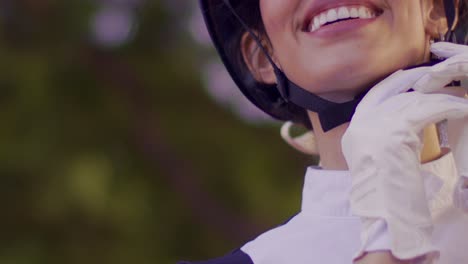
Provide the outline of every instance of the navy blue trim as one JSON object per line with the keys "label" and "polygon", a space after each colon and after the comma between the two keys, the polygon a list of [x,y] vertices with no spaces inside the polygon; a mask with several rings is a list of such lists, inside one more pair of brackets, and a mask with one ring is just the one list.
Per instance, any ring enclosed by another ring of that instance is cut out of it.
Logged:
{"label": "navy blue trim", "polygon": [[239,249],[235,251],[230,254],[223,257],[211,260],[199,262],[178,262],[178,264],[254,264],[250,257],[245,253]]}
{"label": "navy blue trim", "polygon": [[[238,249],[223,257],[217,258],[212,260],[197,262],[190,262],[184,261],[176,263],[178,264],[254,264],[250,256],[245,253],[240,249]],[[276,228],[286,225],[288,223],[300,213],[296,213],[296,214],[292,216],[281,224],[274,228]]]}

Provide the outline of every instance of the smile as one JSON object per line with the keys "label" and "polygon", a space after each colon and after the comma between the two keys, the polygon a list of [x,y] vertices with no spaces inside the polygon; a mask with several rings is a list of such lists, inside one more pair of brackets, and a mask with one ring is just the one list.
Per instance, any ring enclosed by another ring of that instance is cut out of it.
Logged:
{"label": "smile", "polygon": [[313,33],[326,26],[345,21],[352,20],[369,20],[374,18],[382,14],[382,11],[376,8],[372,8],[367,6],[352,5],[354,6],[343,6],[332,8],[327,9],[322,11],[317,14],[312,16],[306,20],[304,27],[304,31]]}

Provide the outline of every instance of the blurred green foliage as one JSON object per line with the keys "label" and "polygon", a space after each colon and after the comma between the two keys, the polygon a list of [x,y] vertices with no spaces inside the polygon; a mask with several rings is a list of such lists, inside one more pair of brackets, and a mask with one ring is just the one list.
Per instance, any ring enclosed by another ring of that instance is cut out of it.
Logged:
{"label": "blurred green foliage", "polygon": [[277,125],[247,125],[233,114],[221,109],[204,92],[199,71],[202,58],[213,54],[192,41],[181,18],[187,16],[189,12],[169,13],[161,1],[147,1],[137,9],[138,30],[129,42],[119,47],[102,47],[90,40],[91,21],[98,7],[98,1],[11,0],[0,2],[0,196],[2,212],[0,220],[0,263],[29,264],[54,263],[171,263],[183,259],[203,259],[220,255],[242,244],[261,232],[280,223],[299,210],[300,205],[302,178],[306,166],[314,161],[295,152],[281,142]]}

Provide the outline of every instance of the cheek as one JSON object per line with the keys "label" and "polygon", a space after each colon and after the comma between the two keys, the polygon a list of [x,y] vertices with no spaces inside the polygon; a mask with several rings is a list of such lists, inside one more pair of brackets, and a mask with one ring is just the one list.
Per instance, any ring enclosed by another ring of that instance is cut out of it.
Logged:
{"label": "cheek", "polygon": [[284,20],[287,16],[287,10],[289,5],[290,7],[289,1],[279,0],[260,0],[260,7],[261,13],[264,23],[267,28],[274,28],[281,25],[280,20]]}
{"label": "cheek", "polygon": [[260,0],[260,6],[266,29],[274,49],[275,57],[278,61],[279,65],[290,79],[308,90],[319,94],[336,91],[357,91],[378,79],[396,70],[423,62],[426,49],[423,18],[419,0],[384,0],[386,12],[378,22],[360,33],[349,38],[336,41],[323,40],[311,38],[298,31],[294,21],[299,9],[303,8],[302,4],[309,1],[291,0]]}
{"label": "cheek", "polygon": [[425,22],[426,16],[423,14],[424,12],[420,1],[394,0],[392,8],[392,19],[390,22],[390,30],[389,34],[391,34],[393,39],[395,40],[394,45],[395,46],[393,51],[397,53],[399,49],[399,53],[410,59],[409,64],[421,61],[413,61],[423,59],[426,47],[427,38],[425,30]]}
{"label": "cheek", "polygon": [[[285,37],[294,29],[295,16],[300,4],[301,0],[260,0],[260,8],[263,21],[267,32],[270,39],[281,39]],[[276,43],[276,40],[271,42]]]}

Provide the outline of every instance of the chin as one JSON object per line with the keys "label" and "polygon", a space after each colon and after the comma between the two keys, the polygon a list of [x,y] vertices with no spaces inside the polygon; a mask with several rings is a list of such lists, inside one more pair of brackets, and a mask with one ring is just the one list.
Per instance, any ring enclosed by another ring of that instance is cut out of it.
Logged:
{"label": "chin", "polygon": [[314,85],[311,85],[309,91],[314,93],[323,98],[338,103],[346,102],[354,99],[358,95],[368,90],[397,70],[393,67],[385,69],[377,66],[371,67],[359,67],[354,65],[342,68],[338,72],[335,68],[335,71],[326,73],[324,72]]}

